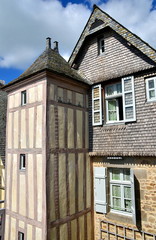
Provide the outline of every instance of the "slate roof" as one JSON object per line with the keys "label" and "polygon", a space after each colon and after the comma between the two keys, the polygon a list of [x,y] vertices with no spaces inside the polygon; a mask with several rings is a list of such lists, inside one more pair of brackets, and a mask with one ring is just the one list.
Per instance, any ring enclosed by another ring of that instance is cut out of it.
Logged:
{"label": "slate roof", "polygon": [[76,57],[77,57],[86,37],[98,31],[107,27],[109,27],[112,29],[121,36],[128,42],[131,44],[156,63],[156,50],[153,48],[151,46],[136,35],[123,26],[110,16],[99,8],[98,6],[94,5],[93,10],[87,23],[75,47],[69,59],[69,64],[72,66]]}
{"label": "slate roof", "polygon": [[34,75],[35,74],[40,72],[44,70],[48,70],[61,75],[69,77],[78,81],[86,83],[90,85],[91,85],[91,82],[90,81],[83,78],[80,74],[75,71],[77,70],[72,69],[69,64],[58,52],[50,48],[46,49],[36,60],[28,69],[17,78],[9,83],[3,87],[4,89],[15,83]]}

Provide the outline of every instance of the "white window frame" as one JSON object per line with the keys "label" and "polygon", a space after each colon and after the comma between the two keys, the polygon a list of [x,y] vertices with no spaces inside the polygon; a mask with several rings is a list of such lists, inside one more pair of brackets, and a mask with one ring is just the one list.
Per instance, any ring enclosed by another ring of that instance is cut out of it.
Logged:
{"label": "white window frame", "polygon": [[[24,154],[20,154],[20,158],[19,161],[20,159],[19,165],[19,169],[24,171],[26,168],[26,155]],[[24,165],[24,163],[25,163],[25,164]]]}
{"label": "white window frame", "polygon": [[[131,212],[125,211],[126,210],[121,210],[113,209],[113,200],[112,187],[115,186],[119,186],[121,190],[121,208],[125,209],[124,208],[124,199],[125,201],[124,194],[124,187],[127,186],[125,187],[130,187],[131,191],[131,202],[133,202],[132,195],[132,191],[131,180],[127,181],[124,180],[124,169],[120,169],[120,180],[113,180],[112,177],[112,169],[110,169],[110,200],[111,212],[121,214],[128,216],[132,216],[132,206],[131,208]],[[131,177],[131,173],[129,176]]]}
{"label": "white window frame", "polygon": [[[111,124],[129,122],[136,121],[136,115],[135,102],[134,85],[134,78],[133,76],[129,76],[129,77],[122,78],[120,84],[121,82],[121,88],[122,92],[121,93],[117,93],[117,84],[119,84],[119,82],[105,86],[105,95],[106,111],[106,124]],[[118,97],[122,97],[123,103],[123,120],[119,120],[119,107],[117,103],[117,120],[115,121],[111,121],[109,120],[108,109],[108,100],[114,99],[120,98]],[[128,91],[124,91],[124,81],[130,79],[131,79],[132,83],[132,90]],[[129,107],[133,107],[133,118],[129,119],[126,119],[126,114],[125,109]],[[132,93],[132,101],[133,103],[129,105],[125,105],[125,95],[128,93]],[[110,86],[114,86],[114,94],[110,95],[107,95],[107,91],[106,88]]]}
{"label": "white window frame", "polygon": [[21,104],[22,106],[26,105],[27,101],[27,91],[25,90],[21,92]]}
{"label": "white window frame", "polygon": [[[101,91],[101,84],[97,85],[96,85],[92,87],[92,125],[95,126],[102,125],[102,106]],[[99,112],[100,116],[99,122],[95,123],[94,120],[94,114],[97,113]],[[94,110],[94,101],[97,101],[95,100],[99,100],[99,108],[98,110]],[[99,97],[95,98],[94,97],[94,89],[97,88],[98,88],[99,93]]]}
{"label": "white window frame", "polygon": [[[156,75],[155,77],[151,77],[146,79],[146,88],[147,102],[152,102],[156,101]],[[155,92],[155,97],[151,99],[150,100],[149,93],[150,90],[154,90]],[[154,88],[150,89],[149,88],[149,84],[148,84],[150,80],[153,80],[154,82]]]}

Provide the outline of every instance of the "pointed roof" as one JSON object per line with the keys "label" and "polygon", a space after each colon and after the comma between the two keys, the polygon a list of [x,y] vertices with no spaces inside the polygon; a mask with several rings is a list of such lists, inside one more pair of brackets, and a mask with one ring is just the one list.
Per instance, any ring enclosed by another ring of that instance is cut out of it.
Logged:
{"label": "pointed roof", "polygon": [[52,72],[57,73],[61,75],[69,77],[78,81],[86,83],[90,85],[91,83],[90,81],[83,78],[80,74],[75,71],[77,70],[72,69],[69,64],[58,52],[58,51],[51,49],[51,45],[50,43],[48,48],[47,46],[46,49],[36,60],[28,69],[17,78],[6,85],[2,88],[8,87],[8,86],[25,79],[45,70],[48,70]]}
{"label": "pointed roof", "polygon": [[69,59],[69,63],[72,67],[72,65],[80,50],[87,36],[88,36],[98,31],[107,27],[109,27],[112,29],[121,36],[128,42],[138,49],[139,50],[144,54],[149,57],[152,61],[156,62],[156,50],[153,48],[151,46],[136,35],[131,32],[106,13],[99,8],[98,6],[94,5],[93,10],[87,23],[75,47]]}

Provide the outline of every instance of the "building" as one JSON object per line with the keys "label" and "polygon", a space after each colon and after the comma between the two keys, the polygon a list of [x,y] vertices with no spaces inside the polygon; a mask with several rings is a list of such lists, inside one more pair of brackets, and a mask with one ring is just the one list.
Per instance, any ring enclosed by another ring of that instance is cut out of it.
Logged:
{"label": "building", "polygon": [[156,239],[156,233],[155,227],[156,221],[156,125],[155,121],[156,117],[156,51],[151,47],[96,6],[95,5],[93,11],[71,55],[68,63],[59,55],[57,41],[53,50],[48,37],[46,49],[40,57],[17,79],[11,82],[3,88],[8,94],[7,123],[6,170],[6,207],[5,240],[13,240],[17,239],[24,240],[62,240],[137,239]]}
{"label": "building", "polygon": [[70,65],[92,82],[92,97],[90,93],[90,133],[89,137],[90,143],[89,154],[93,165],[94,177],[94,187],[95,239],[155,239],[156,235],[156,167],[156,126],[155,122],[156,116],[156,51],[146,43],[112,18],[95,5],[93,11],[74,49],[69,61]]}

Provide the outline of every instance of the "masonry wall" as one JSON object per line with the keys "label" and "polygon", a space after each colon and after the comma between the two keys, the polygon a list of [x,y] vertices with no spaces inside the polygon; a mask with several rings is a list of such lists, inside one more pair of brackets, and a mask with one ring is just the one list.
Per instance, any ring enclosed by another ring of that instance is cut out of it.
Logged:
{"label": "masonry wall", "polygon": [[47,162],[47,206],[48,236],[48,240],[89,240],[93,239],[93,227],[91,201],[91,170],[90,159],[88,155],[88,148],[89,144],[88,133],[88,94],[87,89],[88,87],[83,84],[73,83],[75,81],[53,77],[49,77],[48,82],[48,114],[47,112],[48,119],[47,130],[49,142],[47,147],[48,151]]}
{"label": "masonry wall", "polygon": [[[141,230],[151,234],[156,234],[155,226],[156,224],[156,206],[155,202],[156,198],[155,190],[156,174],[156,158],[148,157],[133,157],[135,158],[128,157],[124,157],[123,160],[109,160],[105,157],[94,157],[92,159],[93,163],[93,167],[105,167],[109,169],[110,167],[117,168],[131,168],[134,170],[135,180],[135,193],[136,199],[135,197],[136,206],[137,226],[134,225],[132,219],[122,215],[113,213],[109,210],[106,215],[102,214],[97,214],[95,211],[95,240],[100,239],[100,221],[103,220],[107,222],[111,222],[124,227],[127,227],[139,230],[135,237],[138,240],[142,239],[141,234]],[[123,236],[124,235],[124,231],[122,227],[118,228],[118,233]],[[115,233],[116,229],[113,225],[109,224],[110,231]],[[127,230],[127,236],[133,239],[133,232]],[[108,239],[107,234],[103,233],[101,238]],[[102,224],[103,230],[107,230],[107,224]],[[147,234],[146,236],[147,239],[152,239]],[[113,235],[109,239],[116,239]],[[110,199],[107,199],[109,206],[110,202]],[[109,182],[108,187],[109,189]]]}
{"label": "masonry wall", "polygon": [[[46,84],[45,79],[42,79],[36,83],[31,84],[18,88],[8,94],[7,126],[6,151],[6,202],[5,209],[6,207],[5,228],[5,240],[9,239],[14,240],[18,239],[18,231],[24,233],[24,239],[35,240],[42,240],[46,239],[46,210],[45,187],[45,132],[45,115],[46,107],[45,103],[46,95]],[[25,170],[20,170],[20,154],[25,154],[26,158],[26,166]],[[27,101],[26,105],[21,106],[21,91],[24,91],[25,89],[27,93]]]}

